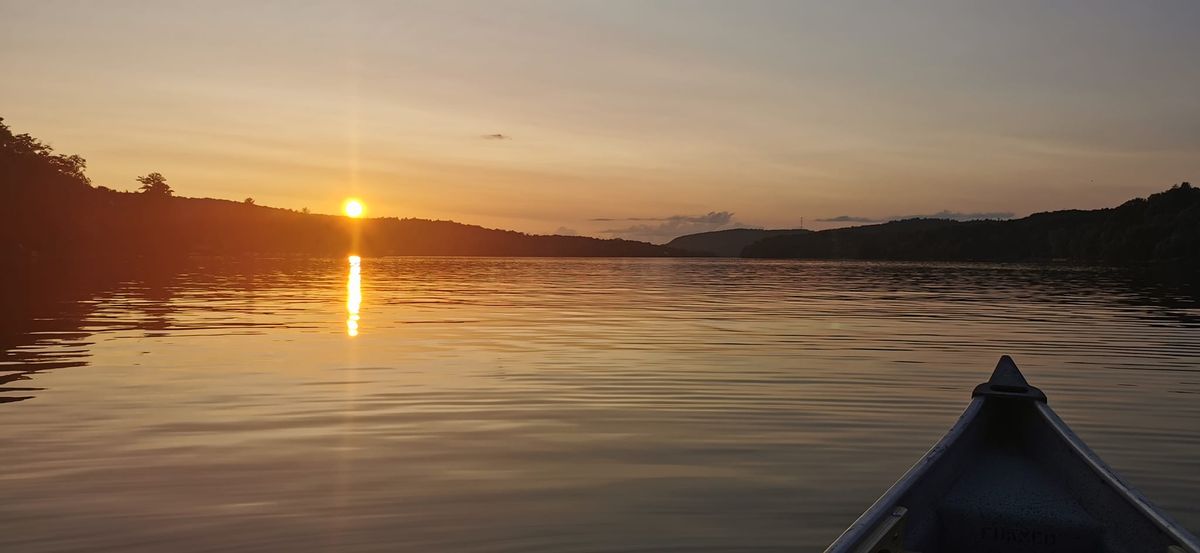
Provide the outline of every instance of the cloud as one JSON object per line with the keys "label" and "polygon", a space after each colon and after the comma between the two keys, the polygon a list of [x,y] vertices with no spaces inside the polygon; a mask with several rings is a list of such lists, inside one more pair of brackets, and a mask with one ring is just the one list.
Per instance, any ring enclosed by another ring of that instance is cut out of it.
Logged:
{"label": "cloud", "polygon": [[620,218],[594,218],[588,220],[592,221],[608,222],[619,221],[652,221],[698,223],[715,223],[722,224],[730,222],[733,216],[732,212],[724,211],[719,212],[710,212],[706,214],[693,216],[682,215],[678,215],[666,217],[642,217]]}
{"label": "cloud", "polygon": [[638,223],[623,227],[606,229],[598,232],[616,237],[658,243],[664,243],[683,235],[732,228],[738,228],[743,225],[733,220],[733,213],[728,211],[715,211],[700,215],[677,215],[666,217],[609,218],[605,217],[590,219],[597,222],[613,222],[622,221]]}
{"label": "cloud", "polygon": [[579,235],[578,231],[574,229],[563,226],[561,226],[556,230],[554,231],[553,235],[570,236],[575,236]]}
{"label": "cloud", "polygon": [[1004,220],[1012,218],[1016,215],[1012,212],[971,212],[967,213],[947,210],[943,210],[938,212],[929,214],[902,215],[879,218],[844,215],[834,217],[817,219],[820,222],[849,223],[875,223],[911,219],[946,219],[958,221],[983,220]]}
{"label": "cloud", "polygon": [[488,140],[511,140],[511,136],[499,133],[495,133],[493,134],[489,134],[481,135],[481,138]]}

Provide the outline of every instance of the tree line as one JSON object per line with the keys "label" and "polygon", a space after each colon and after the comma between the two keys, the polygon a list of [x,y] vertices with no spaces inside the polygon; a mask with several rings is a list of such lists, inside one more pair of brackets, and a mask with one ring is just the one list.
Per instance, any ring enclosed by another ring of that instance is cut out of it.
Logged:
{"label": "tree line", "polygon": [[164,256],[249,254],[341,256],[351,252],[366,255],[610,256],[661,256],[684,255],[678,250],[636,241],[569,236],[542,236],[442,221],[391,218],[357,219],[262,206],[249,197],[242,201],[179,197],[161,173],[152,172],[136,177],[137,191],[119,191],[106,186],[94,186],[86,174],[86,161],[80,156],[55,153],[51,147],[27,134],[16,134],[0,119],[0,255],[7,259],[47,256],[65,257]]}
{"label": "tree line", "polygon": [[1200,190],[1184,181],[1162,192],[1128,201],[1118,207],[1095,210],[1073,210],[1039,213],[1015,220],[959,221],[936,219],[911,219],[880,224],[766,238],[743,248],[744,257],[766,258],[980,261],[1034,261],[1057,260],[1118,264],[1161,263],[1200,263]]}

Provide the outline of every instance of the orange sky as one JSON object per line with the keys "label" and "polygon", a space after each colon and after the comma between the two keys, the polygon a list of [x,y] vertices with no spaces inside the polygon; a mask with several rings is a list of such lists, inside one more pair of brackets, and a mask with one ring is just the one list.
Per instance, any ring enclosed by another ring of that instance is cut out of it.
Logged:
{"label": "orange sky", "polygon": [[737,225],[778,227],[835,225],[818,219],[869,220],[940,212],[1024,215],[1039,210],[1110,205],[1200,177],[1200,65],[1197,3],[1182,1],[1111,3],[835,2],[357,2],[0,2],[0,114],[16,132],[30,132],[63,152],[83,154],[96,184],[133,189],[135,175],[161,171],[181,195],[255,199],[261,204],[336,213],[344,196],[363,196],[372,214],[440,218],[533,232],[573,232],[661,241],[682,233]]}

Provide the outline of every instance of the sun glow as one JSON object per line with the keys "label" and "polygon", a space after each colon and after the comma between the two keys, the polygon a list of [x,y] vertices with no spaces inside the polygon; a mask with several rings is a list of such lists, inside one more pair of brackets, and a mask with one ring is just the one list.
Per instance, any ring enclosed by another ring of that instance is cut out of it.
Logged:
{"label": "sun glow", "polygon": [[348,217],[355,218],[362,217],[365,212],[365,206],[360,200],[353,198],[348,198],[343,204],[343,211]]}

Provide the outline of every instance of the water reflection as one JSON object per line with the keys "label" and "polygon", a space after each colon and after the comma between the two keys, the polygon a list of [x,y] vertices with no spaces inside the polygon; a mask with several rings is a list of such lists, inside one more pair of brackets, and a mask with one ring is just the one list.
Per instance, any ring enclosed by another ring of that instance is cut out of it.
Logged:
{"label": "water reflection", "polygon": [[0,450],[5,453],[0,530],[0,551],[290,551],[462,551],[468,553],[607,551],[821,551],[947,429],[1000,352],[1014,354],[1031,380],[1051,393],[1056,410],[1112,465],[1188,528],[1200,529],[1200,401],[1200,296],[1191,277],[1171,282],[1105,269],[985,265],[613,259],[371,258],[372,337],[356,340],[362,299],[361,258],[198,260],[181,267],[147,266],[102,275],[90,264],[57,271],[0,272],[0,402],[35,396],[31,401],[1,404]]}
{"label": "water reflection", "polygon": [[347,297],[346,301],[347,311],[347,318],[346,323],[348,336],[353,337],[359,335],[359,314],[362,300],[361,289],[361,257],[356,255],[352,255],[348,257],[349,265],[349,274],[347,284]]}

